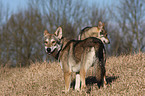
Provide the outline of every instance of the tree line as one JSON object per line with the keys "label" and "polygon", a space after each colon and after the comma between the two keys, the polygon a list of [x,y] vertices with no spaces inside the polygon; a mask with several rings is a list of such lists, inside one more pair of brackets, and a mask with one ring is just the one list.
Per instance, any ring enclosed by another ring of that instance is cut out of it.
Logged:
{"label": "tree line", "polygon": [[98,22],[101,21],[105,23],[105,28],[108,33],[108,36],[111,42],[109,45],[105,45],[108,55],[115,55],[117,56],[123,54],[128,54],[141,51],[144,52],[145,50],[145,22],[144,23],[145,15],[145,2],[142,0],[119,0],[119,6],[105,7],[99,7],[99,5],[87,5],[87,1],[69,0],[32,0],[28,2],[28,8],[25,10],[20,10],[16,13],[10,13],[8,9],[3,9],[3,5],[0,1],[1,8],[0,6],[0,65],[3,66],[7,65],[14,66],[27,66],[32,62],[39,61],[43,61],[46,57],[50,60],[51,57],[46,55],[44,51],[43,38],[43,32],[46,28],[50,33],[53,33],[57,27],[61,26],[63,29],[63,36],[69,39],[76,39],[78,34],[79,34],[80,30],[87,26],[97,26]]}

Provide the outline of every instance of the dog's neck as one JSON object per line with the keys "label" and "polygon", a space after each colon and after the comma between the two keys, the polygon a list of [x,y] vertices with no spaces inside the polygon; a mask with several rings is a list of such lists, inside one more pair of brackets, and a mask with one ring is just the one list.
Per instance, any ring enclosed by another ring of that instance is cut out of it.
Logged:
{"label": "dog's neck", "polygon": [[58,50],[57,48],[52,54],[52,56],[57,60],[59,60],[59,57],[61,53],[61,49],[62,51],[63,49],[66,45],[69,40],[63,37],[62,37],[60,41],[61,45],[61,48]]}
{"label": "dog's neck", "polygon": [[51,52],[51,56],[55,58],[57,60],[58,60],[59,54],[59,50],[55,49],[55,50],[52,54]]}
{"label": "dog's neck", "polygon": [[69,41],[71,40],[67,40],[69,39],[63,37],[61,40],[61,43],[62,45],[61,49],[62,51],[68,42]]}

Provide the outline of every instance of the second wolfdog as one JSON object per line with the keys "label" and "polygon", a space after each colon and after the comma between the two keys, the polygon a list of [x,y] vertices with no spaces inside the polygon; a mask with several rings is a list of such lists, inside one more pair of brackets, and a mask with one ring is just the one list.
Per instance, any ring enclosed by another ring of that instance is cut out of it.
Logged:
{"label": "second wolfdog", "polygon": [[102,86],[106,84],[105,75],[106,70],[105,69],[105,63],[106,59],[105,49],[103,44],[101,40],[94,37],[91,37],[84,40],[67,40],[67,39],[62,37],[62,28],[60,27],[56,30],[55,34],[51,34],[47,32],[49,31],[44,31],[44,40],[46,53],[51,54],[58,60],[59,60],[60,63],[64,73],[65,87],[65,92],[66,94],[69,90],[71,81],[71,74],[72,72],[76,72],[76,76],[75,89],[78,90],[80,89],[80,81],[81,83],[81,89],[85,88],[86,86],[85,78],[87,70],[93,65],[96,73],[96,78],[98,81]]}
{"label": "second wolfdog", "polygon": [[94,37],[98,38],[104,43],[109,44],[110,42],[107,36],[107,33],[104,28],[104,23],[103,23],[100,21],[98,25],[99,26],[93,27],[86,27],[83,29],[81,31],[78,37],[78,40],[82,40],[87,38],[90,37]]}

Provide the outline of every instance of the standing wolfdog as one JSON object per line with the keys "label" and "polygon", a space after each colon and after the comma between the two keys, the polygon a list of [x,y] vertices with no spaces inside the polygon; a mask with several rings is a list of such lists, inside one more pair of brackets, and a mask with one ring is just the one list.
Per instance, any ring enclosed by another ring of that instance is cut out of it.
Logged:
{"label": "standing wolfdog", "polygon": [[51,54],[53,54],[54,57],[59,60],[60,63],[64,73],[65,87],[65,93],[67,93],[69,91],[71,79],[71,74],[72,72],[76,72],[76,79],[75,88],[76,90],[80,90],[80,81],[81,83],[81,89],[85,88],[86,86],[85,78],[87,70],[92,66],[94,66],[94,68],[96,71],[96,77],[99,82],[102,86],[106,84],[105,75],[106,70],[105,69],[105,59],[106,61],[105,54],[105,49],[103,44],[101,40],[94,37],[87,38],[83,40],[67,40],[67,39],[62,37],[62,28],[60,27],[56,30],[55,34],[51,34],[47,32],[49,31],[44,31],[44,40],[46,53]]}
{"label": "standing wolfdog", "polygon": [[96,37],[100,39],[101,39],[102,42],[107,44],[111,43],[110,42],[107,36],[107,33],[104,28],[104,23],[103,23],[100,21],[98,25],[99,26],[93,27],[86,27],[83,29],[81,31],[78,37],[78,40],[82,40],[87,38],[90,37]]}

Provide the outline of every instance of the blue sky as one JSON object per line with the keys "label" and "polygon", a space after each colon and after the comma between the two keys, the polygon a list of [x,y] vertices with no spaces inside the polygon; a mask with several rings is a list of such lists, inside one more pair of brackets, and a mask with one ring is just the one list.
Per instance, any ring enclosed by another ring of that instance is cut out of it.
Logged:
{"label": "blue sky", "polygon": [[[2,0],[2,4],[3,4],[5,8],[9,7],[9,11],[13,13],[17,12],[19,10],[27,8],[27,6],[28,0]],[[117,3],[118,0],[87,0],[88,4],[95,4],[95,3],[100,5],[98,6],[107,6],[107,5],[111,6],[111,4],[116,3]]]}
{"label": "blue sky", "polygon": [[[28,0],[2,0],[2,3],[5,8],[7,8],[7,6],[12,13],[14,12],[14,13],[19,10],[21,9],[25,9],[27,6],[27,4]],[[19,9],[18,10],[18,8],[19,8]]]}

